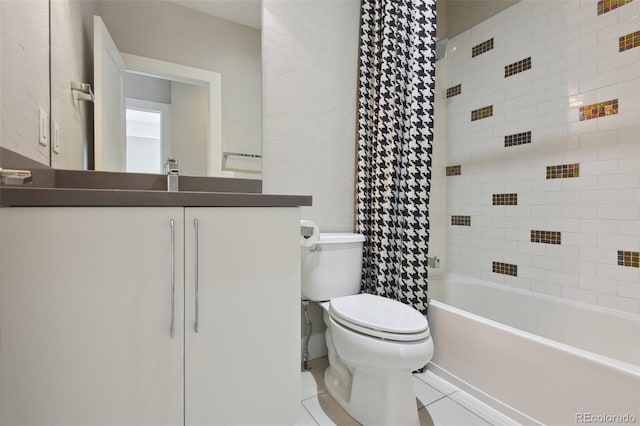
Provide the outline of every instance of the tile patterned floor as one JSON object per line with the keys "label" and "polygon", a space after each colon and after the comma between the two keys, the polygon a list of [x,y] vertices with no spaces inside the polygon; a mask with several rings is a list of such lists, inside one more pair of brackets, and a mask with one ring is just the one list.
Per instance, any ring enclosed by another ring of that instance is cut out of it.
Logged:
{"label": "tile patterned floor", "polygon": [[[505,425],[515,425],[519,424],[431,373],[414,374],[418,410],[421,426],[441,425],[446,426]],[[301,388],[301,401],[299,421],[297,426],[356,426],[360,425],[356,420],[349,416],[329,394],[324,384],[323,374],[328,362],[326,357],[313,360],[309,363],[311,371],[302,373]]]}

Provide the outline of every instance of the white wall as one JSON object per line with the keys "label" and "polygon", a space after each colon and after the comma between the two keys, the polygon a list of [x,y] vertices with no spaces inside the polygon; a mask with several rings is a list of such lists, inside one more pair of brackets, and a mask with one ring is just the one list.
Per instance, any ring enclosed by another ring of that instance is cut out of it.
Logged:
{"label": "white wall", "polygon": [[444,272],[446,268],[447,257],[446,255],[447,249],[446,245],[447,241],[447,182],[445,174],[447,150],[447,111],[446,88],[447,81],[446,74],[447,69],[445,59],[436,62],[436,80],[434,106],[434,138],[432,148],[432,167],[431,188],[429,204],[430,233],[429,240],[429,255],[438,257],[441,262],[439,269],[428,269],[428,276],[435,276]]}
{"label": "white wall", "polygon": [[39,146],[38,107],[49,113],[49,4],[47,0],[18,1],[2,0],[0,7],[0,145],[6,148],[44,164],[49,164],[49,146]]}
{"label": "white wall", "polygon": [[209,128],[209,90],[205,87],[181,83],[173,81],[171,85],[172,111],[171,123],[172,133],[172,154],[179,162],[180,173],[185,175],[198,176],[205,176],[207,172],[207,161],[209,157],[207,151]]}
{"label": "white wall", "polygon": [[360,3],[356,0],[332,1],[289,1],[265,0],[263,4],[263,157],[263,189],[265,193],[304,194],[313,195],[313,206],[301,209],[303,216],[316,222],[323,232],[349,232],[354,230],[354,177],[356,126],[356,108],[359,20]]}
{"label": "white wall", "polygon": [[[502,10],[521,0],[441,0],[437,1],[438,23],[438,37],[446,37],[451,38],[491,17]],[[444,12],[442,17],[440,14],[441,10]]]}
{"label": "white wall", "polygon": [[[263,0],[263,192],[268,193],[313,195],[313,207],[302,207],[302,217],[316,221],[322,232],[354,232],[354,175],[356,132],[356,109],[358,48],[360,4],[357,0],[333,1],[291,1]],[[321,310],[314,304],[310,304],[315,334],[311,342],[311,358],[322,356],[325,352]]]}
{"label": "white wall", "polygon": [[93,84],[93,15],[97,13],[98,2],[89,0],[57,0],[51,2],[51,52],[51,72],[52,110],[51,119],[57,122],[59,128],[60,144],[61,148],[60,153],[52,153],[52,164],[53,168],[72,169],[83,169],[93,162],[93,105],[88,102],[75,102],[70,89],[70,81]]}
{"label": "white wall", "polygon": [[[447,166],[462,165],[462,175],[446,177],[449,215],[471,215],[471,226],[447,226],[447,266],[450,271],[530,290],[633,313],[640,312],[640,270],[636,267],[617,266],[617,250],[638,252],[640,248],[640,48],[618,52],[618,37],[637,31],[640,2],[633,2],[598,17],[596,1],[552,1],[524,0],[450,40],[447,53],[447,88],[462,83],[462,94],[447,100],[448,139]],[[619,98],[619,114],[580,121],[579,107]],[[546,180],[546,166],[580,164],[580,177]],[[530,242],[530,230],[561,231],[561,245]],[[532,69],[504,78],[504,66],[532,56]],[[532,143],[508,147],[504,147],[504,135],[532,131]],[[492,194],[518,193],[518,206],[492,206]],[[517,277],[492,272],[492,261],[517,264]],[[493,104],[493,117],[470,122],[470,111]],[[495,48],[472,59],[470,48],[493,37]]]}
{"label": "white wall", "polygon": [[171,93],[172,91],[172,81],[160,78],[128,72],[125,75],[125,97],[167,104],[172,104],[172,99]]}

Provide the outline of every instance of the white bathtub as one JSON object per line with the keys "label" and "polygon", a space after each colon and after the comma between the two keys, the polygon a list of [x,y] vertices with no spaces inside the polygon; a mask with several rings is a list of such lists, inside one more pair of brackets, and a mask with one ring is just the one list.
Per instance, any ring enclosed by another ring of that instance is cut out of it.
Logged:
{"label": "white bathtub", "polygon": [[[640,424],[640,316],[601,308],[465,277],[450,274],[429,279],[429,293],[432,300],[429,307],[429,323],[435,346],[435,355],[428,369],[451,382],[522,423],[540,423],[555,425],[585,423],[588,416],[624,416]],[[600,417],[607,423],[617,420],[624,423],[624,418]]]}

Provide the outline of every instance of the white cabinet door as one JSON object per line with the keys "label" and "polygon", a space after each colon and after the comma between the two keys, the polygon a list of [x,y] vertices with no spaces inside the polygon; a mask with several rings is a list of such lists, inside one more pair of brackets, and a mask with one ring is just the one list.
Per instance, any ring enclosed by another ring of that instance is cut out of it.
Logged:
{"label": "white cabinet door", "polygon": [[[299,208],[185,208],[185,424],[190,425],[282,425],[295,423],[299,405],[300,283]],[[196,311],[196,259],[198,267],[198,333],[194,329]],[[194,222],[198,220],[198,256],[196,256],[196,235]]]}
{"label": "white cabinet door", "polygon": [[[0,208],[0,425],[177,425],[183,423],[183,214],[182,208]],[[175,264],[174,337],[170,336],[172,281],[171,259],[172,239],[170,222],[174,219]]]}

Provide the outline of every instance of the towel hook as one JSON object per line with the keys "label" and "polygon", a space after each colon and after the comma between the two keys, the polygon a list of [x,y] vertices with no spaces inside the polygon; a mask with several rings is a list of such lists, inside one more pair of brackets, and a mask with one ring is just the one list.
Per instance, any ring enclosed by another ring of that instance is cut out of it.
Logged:
{"label": "towel hook", "polygon": [[95,103],[95,97],[90,84],[87,83],[71,82],[70,86],[76,103],[80,100]]}

